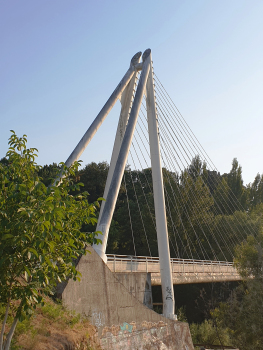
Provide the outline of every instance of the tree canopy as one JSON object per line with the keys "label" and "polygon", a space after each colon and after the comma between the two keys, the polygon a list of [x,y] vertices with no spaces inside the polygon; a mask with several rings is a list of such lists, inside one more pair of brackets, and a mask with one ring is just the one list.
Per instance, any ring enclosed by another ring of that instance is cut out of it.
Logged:
{"label": "tree canopy", "polygon": [[[222,175],[218,172],[208,170],[206,165],[199,157],[195,157],[189,167],[181,173],[174,173],[163,167],[163,174],[167,212],[168,229],[171,246],[171,256],[185,258],[193,257],[198,259],[206,253],[207,258],[212,259],[217,258],[223,260],[232,260],[235,245],[246,237],[250,229],[258,232],[260,225],[258,220],[259,216],[255,214],[255,208],[260,202],[260,196],[261,187],[257,185],[244,186],[242,178],[242,169],[235,158],[229,173]],[[132,170],[128,167],[125,171],[115,210],[108,240],[107,253],[135,255],[147,255],[158,256],[157,239],[155,225],[153,194],[151,169]],[[76,178],[85,184],[79,191],[89,191],[91,200],[103,196],[109,165],[105,162],[88,164],[76,174]],[[254,195],[250,194],[253,187]],[[253,198],[257,198],[256,202]]]}
{"label": "tree canopy", "polygon": [[[36,305],[43,302],[43,295],[51,292],[58,282],[64,281],[68,278],[79,279],[80,275],[73,260],[87,253],[87,244],[98,243],[97,232],[83,231],[83,224],[96,224],[96,207],[99,202],[88,203],[88,192],[79,192],[81,183],[74,183],[73,179],[79,164],[75,163],[72,168],[65,168],[63,181],[58,186],[54,185],[47,186],[39,176],[41,169],[35,162],[37,149],[26,147],[27,139],[25,134],[20,139],[13,131],[9,140],[9,149],[4,160],[0,164],[0,299],[0,303],[6,305],[6,313],[3,322],[0,340],[0,350],[9,350],[11,341],[17,322],[30,315]],[[10,309],[14,319],[12,326],[4,341],[5,324]]]}

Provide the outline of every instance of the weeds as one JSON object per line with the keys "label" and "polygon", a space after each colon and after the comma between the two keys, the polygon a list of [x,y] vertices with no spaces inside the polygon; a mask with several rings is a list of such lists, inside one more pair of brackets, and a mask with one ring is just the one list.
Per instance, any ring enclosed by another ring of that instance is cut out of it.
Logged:
{"label": "weeds", "polygon": [[[19,322],[16,328],[14,336],[12,341],[10,350],[35,350],[39,348],[40,341],[46,344],[53,339],[51,334],[61,334],[61,337],[65,339],[71,339],[72,335],[72,340],[75,344],[75,350],[88,349],[92,350],[93,348],[89,345],[90,337],[87,331],[91,327],[87,320],[81,318],[80,314],[70,312],[62,305],[60,301],[53,301],[47,298],[44,307],[37,307],[31,317]],[[0,324],[4,317],[5,309],[1,304],[0,307]],[[80,335],[81,339],[86,339],[85,344],[76,340],[76,334]],[[9,315],[7,323],[7,328],[10,327],[12,320],[12,315]]]}

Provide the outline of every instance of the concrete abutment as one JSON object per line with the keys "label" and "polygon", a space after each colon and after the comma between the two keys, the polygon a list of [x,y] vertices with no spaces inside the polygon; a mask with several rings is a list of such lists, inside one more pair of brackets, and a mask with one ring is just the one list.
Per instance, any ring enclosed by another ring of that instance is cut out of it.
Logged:
{"label": "concrete abutment", "polygon": [[[103,261],[92,248],[88,248],[92,253],[82,257],[78,263],[77,268],[81,273],[82,277],[80,282],[69,280],[67,284],[63,286],[61,291],[63,303],[71,310],[73,310],[89,318],[92,324],[96,326],[98,330],[98,335],[102,349],[109,350],[117,349],[134,350],[162,349],[177,350],[194,350],[188,324],[167,319],[151,310],[152,302],[150,279],[150,275],[146,273],[140,274],[118,274],[114,275]],[[147,304],[150,307],[146,307],[143,303]]]}

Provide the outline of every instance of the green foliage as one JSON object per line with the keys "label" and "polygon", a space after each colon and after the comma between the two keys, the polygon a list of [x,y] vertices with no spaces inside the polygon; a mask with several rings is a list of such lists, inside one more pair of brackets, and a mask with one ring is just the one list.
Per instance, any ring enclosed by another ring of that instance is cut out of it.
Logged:
{"label": "green foliage", "polygon": [[105,162],[101,162],[97,164],[93,162],[87,165],[76,174],[76,180],[82,182],[84,186],[81,189],[82,192],[86,190],[89,194],[90,201],[93,202],[97,200],[97,198],[103,197],[104,190],[107,178],[108,171],[109,169],[109,165]]}
{"label": "green foliage", "polygon": [[257,280],[263,280],[263,233],[259,233],[257,237],[249,236],[245,242],[235,248],[235,264],[239,272],[244,278],[248,278],[252,276]]}
{"label": "green foliage", "polygon": [[239,202],[234,201],[234,205],[232,210],[232,214],[235,210],[239,210],[240,206],[239,206],[235,204],[241,203],[241,204],[245,209],[246,205],[246,192],[243,185],[242,173],[242,169],[238,162],[236,158],[234,158],[232,164],[232,168],[229,174],[227,175],[227,179],[228,185],[231,190],[231,196],[235,195],[234,196],[238,201]]}
{"label": "green foliage", "polygon": [[228,333],[234,345],[241,349],[252,350],[262,350],[263,338],[262,328],[263,322],[263,295],[262,291],[263,285],[262,281],[252,280],[245,284],[241,284],[232,294],[230,298],[226,302],[221,304],[219,308],[215,310],[217,318],[224,326],[228,328]]}
{"label": "green foliage", "polygon": [[[64,180],[57,186],[53,185],[48,187],[42,182],[38,175],[40,168],[35,162],[36,149],[32,148],[26,149],[27,139],[25,135],[19,139],[13,131],[9,141],[9,149],[6,155],[7,163],[0,162],[0,273],[0,302],[10,307],[14,316],[14,328],[18,319],[21,321],[31,315],[36,305],[43,302],[43,295],[52,292],[52,287],[68,278],[79,279],[80,275],[73,261],[87,252],[86,248],[87,244],[92,244],[100,241],[96,238],[97,232],[82,231],[83,224],[96,224],[96,207],[98,202],[90,204],[87,198],[88,192],[73,194],[80,189],[81,184],[76,184],[69,178],[74,176],[79,164],[75,163],[70,169],[61,164],[64,169]],[[7,337],[6,344],[11,340],[13,330]],[[3,333],[0,340],[0,349],[2,349]]]}
{"label": "green foliage", "polygon": [[59,319],[57,318],[61,315],[63,308],[61,304],[55,305],[49,304],[45,304],[41,309],[43,315],[46,316],[51,319],[54,320]]}
{"label": "green foliage", "polygon": [[185,306],[183,306],[179,308],[176,312],[178,321],[183,322],[188,322],[186,315],[186,311],[185,308],[186,310]]}
{"label": "green foliage", "polygon": [[[179,175],[163,168],[163,174],[167,212],[168,233],[175,248],[171,250],[171,257],[188,258],[192,254],[195,259],[203,255],[203,250],[212,259],[231,260],[235,242],[246,236],[250,225],[258,232],[260,224],[258,220],[260,212],[255,212],[256,207],[249,204],[249,187],[243,186],[242,169],[235,158],[229,174],[220,175],[217,171],[210,171],[197,155],[192,161],[189,167]],[[133,170],[126,168],[124,178],[120,190],[110,230],[107,253],[135,255],[133,238],[135,239],[136,255],[147,255],[158,256],[157,240],[155,226],[153,194],[151,169]],[[102,196],[108,170],[108,163],[90,163],[75,176],[83,181],[84,187],[80,191],[87,190],[94,199]],[[233,193],[246,209],[250,206],[250,211],[244,212],[240,204],[234,204]],[[223,236],[227,228],[228,240]],[[126,189],[128,194],[129,210],[127,204]],[[254,214],[246,215],[254,210]],[[203,248],[199,247],[201,242]],[[132,222],[131,230],[130,217]]]}
{"label": "green foliage", "polygon": [[58,303],[47,303],[43,306],[41,308],[41,313],[46,317],[53,321],[59,322],[61,321],[67,325],[71,327],[72,327],[76,324],[81,321],[81,315],[73,312],[70,313],[70,317],[68,317],[69,313],[61,303],[57,302]]}
{"label": "green foliage", "polygon": [[263,175],[259,176],[261,175],[258,173],[255,178],[254,182],[248,186],[249,192],[249,202],[250,206],[254,207],[262,203],[263,203]]}
{"label": "green foliage", "polygon": [[28,332],[33,330],[33,327],[31,323],[31,320],[27,318],[26,317],[23,321],[18,323],[15,331],[16,336],[20,336],[18,335],[23,334],[29,333]]}
{"label": "green foliage", "polygon": [[55,163],[48,165],[44,165],[44,166],[39,168],[38,171],[38,175],[41,179],[43,183],[47,186],[49,186],[56,177],[57,179],[57,177],[61,170],[61,166],[59,166]]}
{"label": "green foliage", "polygon": [[[49,340],[49,336],[53,333],[57,333],[66,330],[68,334],[72,332],[75,336],[76,330],[85,329],[85,337],[88,338],[88,327],[87,329],[88,322],[82,319],[80,314],[76,314],[68,311],[65,307],[64,308],[59,300],[55,302],[49,298],[45,298],[45,305],[43,306],[38,305],[30,318],[26,318],[22,321],[18,323],[14,335],[10,349],[13,350],[38,349],[38,342],[44,341],[46,344]],[[5,308],[3,305],[0,309],[0,319],[3,320],[5,312]],[[12,321],[10,316],[6,325],[10,328]]]}
{"label": "green foliage", "polygon": [[210,319],[209,319],[200,324],[192,323],[190,326],[190,330],[192,338],[194,344],[220,345],[226,345],[224,346],[232,345],[228,332],[228,330],[220,325],[215,325],[214,321]]}
{"label": "green foliage", "polygon": [[262,350],[263,336],[262,330],[263,324],[263,248],[263,234],[259,233],[257,239],[251,236],[247,238],[247,241],[236,247],[235,256],[235,264],[239,272],[245,281],[238,286],[232,293],[230,298],[224,303],[220,304],[219,308],[214,310],[214,316],[228,328],[228,332],[234,345],[241,349],[252,350]]}

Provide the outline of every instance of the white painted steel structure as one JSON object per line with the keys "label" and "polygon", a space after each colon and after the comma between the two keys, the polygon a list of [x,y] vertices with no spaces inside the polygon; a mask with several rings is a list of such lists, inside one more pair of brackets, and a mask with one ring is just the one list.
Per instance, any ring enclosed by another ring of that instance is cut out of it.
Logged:
{"label": "white painted steel structure", "polygon": [[[119,153],[126,127],[128,121],[132,103],[132,101],[136,85],[136,79],[138,74],[139,73],[135,72],[130,81],[123,92],[120,99],[121,105],[122,105],[115,139],[108,173],[105,187],[103,197],[106,201],[108,194],[109,188],[112,180],[113,174],[115,168]],[[100,211],[96,230],[98,230],[101,218],[102,213],[104,210],[105,202],[102,202]],[[138,53],[134,60],[134,64],[137,65],[141,57]],[[95,250],[97,248],[94,246]]]}
{"label": "white painted steel structure", "polygon": [[[68,167],[77,161],[118,99],[121,100],[122,106],[120,118],[115,140],[111,161],[110,169],[104,194],[106,201],[102,206],[98,221],[97,230],[102,232],[101,244],[93,246],[94,249],[103,260],[107,262],[106,250],[109,230],[117,199],[126,164],[139,112],[144,94],[146,94],[147,113],[152,170],[156,222],[159,254],[160,258],[160,273],[162,282],[163,304],[163,315],[170,318],[175,318],[174,311],[174,300],[168,236],[165,205],[159,142],[158,125],[153,80],[151,50],[147,49],[144,53],[140,64],[141,52],[137,53],[132,59],[128,70],[104,106],[69,157],[65,164]],[[135,85],[135,81],[138,70],[141,70],[139,82],[136,90],[134,99],[132,101]],[[63,170],[56,182],[60,181],[63,175]]]}
{"label": "white painted steel structure", "polygon": [[153,75],[152,62],[151,62],[149,74],[146,87],[146,102],[150,149],[152,172],[153,189],[157,236],[159,259],[160,273],[162,289],[163,300],[166,300],[163,304],[163,314],[170,318],[173,318],[174,310],[174,295],[170,257],[170,252],[168,234],[164,193],[163,182],[162,167],[160,155],[159,130],[158,129],[158,118],[156,110],[155,94],[154,89]]}
{"label": "white painted steel structure", "polygon": [[145,90],[150,68],[151,60],[150,50],[146,50],[143,55],[143,64],[139,82],[137,88],[131,110],[129,118],[123,138],[111,180],[107,196],[97,229],[97,230],[102,232],[102,244],[92,246],[94,249],[106,263],[107,259],[106,250],[109,230],[116,203],[128,156],[138,116],[141,106],[141,104]]}
{"label": "white painted steel structure", "polygon": [[[173,284],[179,284],[202,283],[211,282],[234,281],[242,280],[240,275],[239,275],[232,262],[202,260],[186,259],[170,258]],[[119,255],[107,254],[107,265],[112,272],[132,273],[141,272],[151,272],[151,281],[152,285],[161,285],[160,266],[159,257],[135,256]]]}
{"label": "white painted steel structure", "polygon": [[[111,110],[115,104],[118,99],[120,99],[122,94],[126,87],[129,83],[132,78],[138,70],[141,70],[141,66],[139,62],[142,52],[137,52],[131,60],[129,69],[127,71],[105,104],[79,142],[73,151],[68,158],[65,163],[66,167],[70,167],[75,161],[78,161],[81,155],[88,145]],[[63,169],[55,181],[55,183],[60,182],[63,175]]]}

